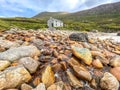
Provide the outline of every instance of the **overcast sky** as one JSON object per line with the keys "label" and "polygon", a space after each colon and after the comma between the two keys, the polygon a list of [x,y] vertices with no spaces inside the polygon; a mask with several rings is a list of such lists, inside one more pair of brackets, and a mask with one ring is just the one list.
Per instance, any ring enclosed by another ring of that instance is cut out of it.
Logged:
{"label": "overcast sky", "polygon": [[41,12],[48,11],[52,12],[59,11],[74,12],[83,10],[87,9],[103,4],[116,2],[120,2],[120,0],[0,0],[0,17],[14,17],[18,16],[25,17],[31,17]]}

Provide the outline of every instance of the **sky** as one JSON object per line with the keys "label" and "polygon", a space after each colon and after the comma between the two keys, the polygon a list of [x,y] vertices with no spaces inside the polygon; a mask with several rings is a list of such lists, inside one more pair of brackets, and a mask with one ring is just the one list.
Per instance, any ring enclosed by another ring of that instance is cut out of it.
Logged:
{"label": "sky", "polygon": [[99,5],[103,4],[116,2],[120,2],[120,0],[0,0],[0,17],[30,17],[34,16],[39,13],[42,12],[46,11],[53,12],[58,12],[62,11],[69,12],[75,12],[87,9],[92,8]]}

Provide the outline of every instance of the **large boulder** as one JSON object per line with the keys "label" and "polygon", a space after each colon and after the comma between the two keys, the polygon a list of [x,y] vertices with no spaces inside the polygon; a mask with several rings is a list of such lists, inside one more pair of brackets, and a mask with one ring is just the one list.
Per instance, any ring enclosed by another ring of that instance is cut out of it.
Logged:
{"label": "large boulder", "polygon": [[23,46],[15,48],[10,48],[10,49],[1,53],[0,54],[0,59],[3,60],[7,60],[12,62],[19,59],[23,57],[32,57],[40,55],[40,51],[34,46]]}
{"label": "large boulder", "polygon": [[118,90],[119,86],[119,82],[118,81],[113,75],[108,72],[105,72],[103,77],[100,82],[100,85],[103,90]]}
{"label": "large boulder", "polygon": [[6,89],[5,90],[10,88],[14,88],[20,85],[25,82],[27,82],[31,79],[31,75],[29,73],[24,67],[20,65],[21,66],[10,67],[4,71],[0,73],[0,90]]}
{"label": "large boulder", "polygon": [[72,33],[69,37],[70,40],[77,41],[81,41],[85,42],[88,41],[88,34],[86,33]]}
{"label": "large boulder", "polygon": [[33,59],[30,57],[24,57],[26,58],[21,58],[19,61],[19,63],[23,65],[26,69],[28,69],[30,73],[34,73],[37,69],[40,64],[40,62],[38,62],[38,61]]}

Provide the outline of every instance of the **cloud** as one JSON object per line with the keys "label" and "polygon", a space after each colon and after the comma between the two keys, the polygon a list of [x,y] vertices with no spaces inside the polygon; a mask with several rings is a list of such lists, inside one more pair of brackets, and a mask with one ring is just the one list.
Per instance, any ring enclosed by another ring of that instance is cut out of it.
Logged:
{"label": "cloud", "polygon": [[109,3],[113,2],[117,2],[120,1],[120,0],[0,0],[0,16],[10,17],[18,15],[21,16],[29,17],[33,16],[38,13],[45,11],[63,11],[74,12],[90,8],[97,6],[101,4]]}

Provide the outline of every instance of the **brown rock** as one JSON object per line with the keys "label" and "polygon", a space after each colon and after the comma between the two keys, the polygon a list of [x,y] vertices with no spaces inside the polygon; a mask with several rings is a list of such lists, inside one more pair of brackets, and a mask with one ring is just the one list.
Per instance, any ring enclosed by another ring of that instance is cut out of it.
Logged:
{"label": "brown rock", "polygon": [[118,90],[119,86],[119,83],[117,79],[111,74],[107,72],[105,72],[103,77],[100,82],[100,85],[103,90]]}
{"label": "brown rock", "polygon": [[54,72],[52,71],[52,67],[51,66],[47,66],[43,74],[42,75],[42,82],[46,85],[44,86],[48,87],[54,83],[55,81]]}
{"label": "brown rock", "polygon": [[65,86],[64,88],[64,84],[62,81],[55,83],[46,89],[49,90],[64,90]]}
{"label": "brown rock", "polygon": [[95,89],[97,89],[97,84],[95,80],[96,79],[92,79],[90,83],[90,86]]}
{"label": "brown rock", "polygon": [[71,85],[72,86],[76,88],[80,88],[83,87],[83,83],[78,80],[70,71],[66,71],[67,75],[68,75],[68,79]]}
{"label": "brown rock", "polygon": [[109,64],[109,60],[104,57],[100,56],[96,56],[96,59],[98,59],[103,63],[101,64],[105,65]]}
{"label": "brown rock", "polygon": [[110,65],[114,67],[120,67],[120,56],[114,56],[110,61]]}
{"label": "brown rock", "polygon": [[99,69],[102,68],[103,68],[103,66],[100,60],[98,59],[97,59],[92,62],[92,63],[94,67]]}
{"label": "brown rock", "polygon": [[10,65],[10,62],[9,61],[1,60],[0,61],[0,71],[5,69],[6,68]]}
{"label": "brown rock", "polygon": [[65,70],[67,70],[67,65],[65,61],[60,62],[61,66],[62,64],[62,69]]}
{"label": "brown rock", "polygon": [[45,85],[46,84],[41,83],[34,89],[32,90],[46,90]]}
{"label": "brown rock", "polygon": [[70,47],[72,48],[72,51],[75,56],[83,61],[85,64],[90,65],[92,62],[92,56],[90,51],[88,50],[90,49],[84,48],[79,48],[74,46]]}
{"label": "brown rock", "polygon": [[33,85],[36,86],[40,83],[41,83],[41,78],[40,77],[36,77],[33,81]]}
{"label": "brown rock", "polygon": [[54,72],[57,72],[62,71],[62,65],[58,63],[56,65],[55,63],[52,67]]}
{"label": "brown rock", "polygon": [[120,67],[114,67],[116,68],[111,68],[110,70],[110,74],[111,72],[120,82]]}
{"label": "brown rock", "polygon": [[92,79],[91,75],[87,69],[76,60],[73,58],[71,58],[68,62],[75,72],[77,76],[78,77],[84,80],[86,80],[90,81]]}

